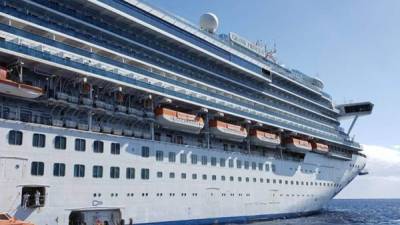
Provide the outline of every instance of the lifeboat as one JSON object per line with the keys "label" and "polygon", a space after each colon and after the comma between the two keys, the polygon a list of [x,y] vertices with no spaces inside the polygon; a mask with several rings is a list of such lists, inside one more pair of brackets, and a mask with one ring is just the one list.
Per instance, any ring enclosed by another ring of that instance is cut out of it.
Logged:
{"label": "lifeboat", "polygon": [[155,111],[156,120],[159,124],[165,128],[175,130],[183,131],[188,133],[199,134],[201,130],[204,126],[204,122],[202,118],[199,116],[194,115],[173,110],[166,108],[157,108]]}
{"label": "lifeboat", "polygon": [[250,134],[251,143],[258,146],[268,147],[272,148],[275,147],[281,143],[281,139],[280,139],[279,135],[278,135],[274,133],[266,132],[258,130],[252,130],[251,129]]}
{"label": "lifeboat", "polygon": [[320,143],[314,142],[312,144],[312,150],[316,152],[323,153],[324,153],[324,154],[329,152],[329,148],[328,145]]}
{"label": "lifeboat", "polygon": [[247,133],[246,129],[241,126],[227,123],[217,120],[211,120],[209,124],[210,128],[210,133],[214,135],[219,138],[234,141],[239,141],[239,142],[243,141],[243,139],[247,137]]}
{"label": "lifeboat", "polygon": [[28,98],[33,99],[43,95],[43,91],[42,88],[40,88],[33,86],[21,83],[20,83],[7,79],[7,72],[5,68],[0,68],[0,93],[4,93],[4,94],[16,96],[24,98]]}
{"label": "lifeboat", "polygon": [[0,212],[0,225],[35,225],[31,223],[30,222],[18,220],[14,217],[11,217],[9,214]]}
{"label": "lifeboat", "polygon": [[312,146],[311,143],[305,140],[299,139],[300,138],[296,138],[290,137],[292,138],[288,138],[285,143],[288,149],[288,150],[301,153],[307,152],[312,150]]}

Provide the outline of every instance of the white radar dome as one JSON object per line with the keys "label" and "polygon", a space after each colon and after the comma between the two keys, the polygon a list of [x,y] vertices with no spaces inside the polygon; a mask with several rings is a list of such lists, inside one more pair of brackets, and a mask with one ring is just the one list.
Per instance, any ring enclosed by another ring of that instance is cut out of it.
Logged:
{"label": "white radar dome", "polygon": [[200,27],[201,29],[206,31],[210,33],[215,33],[218,27],[219,23],[218,17],[215,14],[211,13],[204,13],[200,18]]}

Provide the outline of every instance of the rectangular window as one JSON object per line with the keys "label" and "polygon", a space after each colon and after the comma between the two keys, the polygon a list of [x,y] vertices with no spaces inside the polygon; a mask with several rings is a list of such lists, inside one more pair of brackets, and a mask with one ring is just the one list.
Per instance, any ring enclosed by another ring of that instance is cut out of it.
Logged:
{"label": "rectangular window", "polygon": [[230,176],[229,180],[232,181],[234,181],[234,177],[232,176]]}
{"label": "rectangular window", "polygon": [[164,156],[163,155],[163,151],[156,151],[156,161],[163,161]]}
{"label": "rectangular window", "polygon": [[203,180],[207,180],[207,175],[205,174],[203,174],[202,177]]}
{"label": "rectangular window", "polygon": [[77,139],[79,138],[75,139],[75,150],[78,151],[86,151],[86,141],[83,139]]}
{"label": "rectangular window", "polygon": [[265,171],[269,172],[270,168],[270,165],[269,164],[265,164]]}
{"label": "rectangular window", "polygon": [[247,161],[244,162],[244,167],[245,169],[249,169],[249,167],[250,163]]}
{"label": "rectangular window", "polygon": [[44,174],[44,163],[42,162],[33,161],[31,164],[31,175],[36,176],[43,176]]}
{"label": "rectangular window", "polygon": [[163,177],[163,173],[160,171],[158,171],[157,174],[157,178],[162,178]]}
{"label": "rectangular window", "polygon": [[173,179],[174,177],[175,179],[175,173],[174,172],[170,172],[169,174],[169,178]]}
{"label": "rectangular window", "polygon": [[220,158],[220,167],[225,167],[226,160],[224,158]]}
{"label": "rectangular window", "polygon": [[54,163],[53,168],[53,175],[57,177],[64,177],[65,175],[65,164],[63,163]]}
{"label": "rectangular window", "polygon": [[203,165],[207,165],[207,156],[202,156],[201,159],[201,164]]}
{"label": "rectangular window", "polygon": [[228,164],[229,168],[233,168],[234,167],[234,163],[233,159],[229,159],[228,162]]}
{"label": "rectangular window", "polygon": [[103,176],[103,167],[99,165],[95,165],[94,167],[93,165],[93,169],[92,174],[93,178],[102,178]]}
{"label": "rectangular window", "polygon": [[258,164],[258,168],[261,172],[263,169],[263,164],[261,163]]}
{"label": "rectangular window", "polygon": [[142,169],[141,170],[141,179],[145,180],[149,180],[150,176],[149,175],[149,169],[145,168],[144,168]]}
{"label": "rectangular window", "polygon": [[118,155],[120,154],[120,143],[111,143],[111,154]]}
{"label": "rectangular window", "polygon": [[238,165],[236,165],[238,169],[242,168],[242,161],[241,160],[237,160],[236,163]]}
{"label": "rectangular window", "polygon": [[168,156],[169,162],[175,162],[176,160],[176,153],[174,152],[169,152]]}
{"label": "rectangular window", "polygon": [[54,145],[55,149],[59,149],[64,150],[66,149],[66,137],[60,136],[56,136],[55,139]]}
{"label": "rectangular window", "polygon": [[117,179],[120,177],[120,168],[118,167],[110,167],[110,178]]}
{"label": "rectangular window", "polygon": [[192,154],[191,155],[191,163],[193,164],[197,164],[197,160],[198,162],[197,158],[198,159],[197,156],[198,155]]}
{"label": "rectangular window", "polygon": [[84,177],[85,175],[85,166],[80,164],[75,164],[74,167],[74,177]]}
{"label": "rectangular window", "polygon": [[217,164],[217,158],[215,157],[211,157],[211,166],[216,166]]}
{"label": "rectangular window", "polygon": [[126,179],[134,179],[135,177],[135,169],[133,168],[128,168],[130,167],[126,168]]}
{"label": "rectangular window", "polygon": [[221,176],[221,180],[224,181],[226,180],[226,177],[225,176]]}
{"label": "rectangular window", "polygon": [[256,170],[257,168],[257,164],[254,162],[252,162],[251,166],[252,164],[251,168],[252,166],[252,170]]}
{"label": "rectangular window", "polygon": [[238,181],[241,182],[242,181],[242,177],[238,177]]}
{"label": "rectangular window", "polygon": [[104,143],[101,141],[96,140],[95,142],[94,140],[93,147],[93,151],[96,153],[103,153],[104,151]]}
{"label": "rectangular window", "polygon": [[147,158],[150,156],[150,148],[147,146],[142,146],[142,152],[141,153],[142,157]]}
{"label": "rectangular window", "polygon": [[187,158],[186,154],[182,153],[180,155],[180,162],[184,164],[187,163]]}
{"label": "rectangular window", "polygon": [[275,172],[276,171],[276,167],[273,163],[271,166],[272,173],[273,172]]}
{"label": "rectangular window", "polygon": [[11,145],[22,145],[22,141],[23,135],[21,131],[11,130],[10,132],[9,130],[8,143]]}
{"label": "rectangular window", "polygon": [[33,134],[33,144],[32,142],[33,147],[35,147],[44,148],[45,146],[45,135],[43,134]]}
{"label": "rectangular window", "polygon": [[192,174],[192,179],[195,180],[197,179],[197,174]]}
{"label": "rectangular window", "polygon": [[186,173],[181,173],[181,177],[182,179],[186,179],[187,175],[186,177]]}

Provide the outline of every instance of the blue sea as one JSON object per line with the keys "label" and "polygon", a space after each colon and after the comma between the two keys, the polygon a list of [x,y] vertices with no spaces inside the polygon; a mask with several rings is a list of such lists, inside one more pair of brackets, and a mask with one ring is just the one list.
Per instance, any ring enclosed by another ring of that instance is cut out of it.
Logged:
{"label": "blue sea", "polygon": [[333,200],[319,213],[315,215],[305,217],[290,219],[269,221],[263,222],[251,223],[254,225],[339,225],[343,224],[350,225],[400,225],[400,199],[392,200],[388,200]]}

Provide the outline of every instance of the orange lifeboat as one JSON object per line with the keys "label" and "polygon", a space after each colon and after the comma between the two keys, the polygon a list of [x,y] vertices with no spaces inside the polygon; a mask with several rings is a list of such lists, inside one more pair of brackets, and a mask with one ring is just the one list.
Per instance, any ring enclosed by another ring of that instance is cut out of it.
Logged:
{"label": "orange lifeboat", "polygon": [[325,144],[314,142],[312,142],[312,150],[317,152],[324,153],[328,153],[329,151],[329,146]]}
{"label": "orange lifeboat", "polygon": [[40,88],[25,84],[16,82],[11,80],[7,79],[7,70],[4,68],[0,68],[0,93],[16,96],[24,98],[28,98],[33,99],[43,95],[43,90]]}
{"label": "orange lifeboat", "polygon": [[18,220],[13,217],[12,217],[6,213],[1,213],[0,211],[0,225],[35,225],[29,222]]}
{"label": "orange lifeboat", "polygon": [[312,150],[312,146],[310,142],[298,138],[290,137],[292,138],[288,138],[285,142],[287,147],[290,151],[298,152],[302,153],[307,152]]}
{"label": "orange lifeboat", "polygon": [[268,147],[272,148],[275,147],[281,143],[281,139],[280,139],[279,135],[278,135],[274,133],[266,132],[258,130],[252,130],[251,129],[250,134],[251,143],[258,146]]}
{"label": "orange lifeboat", "polygon": [[211,134],[212,134],[219,138],[234,141],[243,141],[243,139],[247,137],[247,133],[246,129],[241,126],[227,123],[217,120],[210,120],[209,125]]}
{"label": "orange lifeboat", "polygon": [[166,108],[158,108],[155,110],[156,120],[159,124],[165,128],[175,130],[181,131],[189,133],[198,134],[204,126],[204,119],[199,116],[181,112]]}

